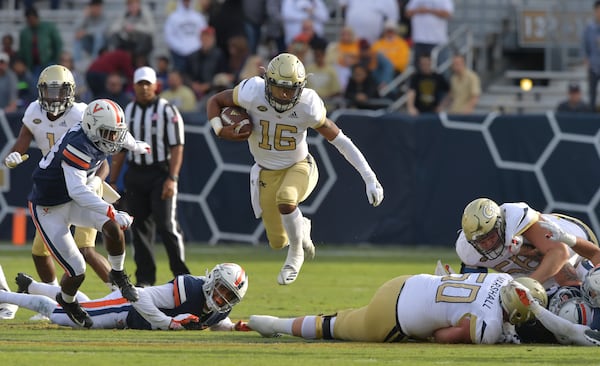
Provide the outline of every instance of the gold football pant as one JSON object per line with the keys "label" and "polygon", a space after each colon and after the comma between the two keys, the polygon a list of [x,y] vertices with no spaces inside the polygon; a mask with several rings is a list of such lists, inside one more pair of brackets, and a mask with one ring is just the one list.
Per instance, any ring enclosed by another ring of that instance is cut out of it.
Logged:
{"label": "gold football pant", "polygon": [[[97,233],[97,229],[92,228],[75,227],[74,238],[75,242],[78,248],[94,247]],[[50,254],[44,244],[38,231],[36,230],[35,236],[33,242],[32,250],[32,254],[36,256],[49,256]]]}
{"label": "gold football pant", "polygon": [[262,169],[260,173],[259,184],[260,205],[262,209],[262,219],[270,246],[275,249],[282,249],[288,242],[287,234],[283,226],[280,213],[278,207],[279,204],[297,205],[305,200],[311,193],[314,189],[318,180],[318,169],[312,156],[308,155],[307,158],[295,164],[288,168],[280,170],[274,170]]}
{"label": "gold football pant", "polygon": [[356,309],[345,310],[338,312],[333,329],[333,338],[340,340],[371,342],[398,342],[405,338],[397,323],[397,301],[406,280],[412,276],[404,275],[393,279],[385,283],[376,291],[369,304],[363,307]]}

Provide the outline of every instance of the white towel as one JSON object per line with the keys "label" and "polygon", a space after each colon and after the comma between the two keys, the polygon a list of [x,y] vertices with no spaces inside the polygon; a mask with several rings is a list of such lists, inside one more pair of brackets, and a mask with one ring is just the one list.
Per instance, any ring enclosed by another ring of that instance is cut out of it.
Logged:
{"label": "white towel", "polygon": [[257,219],[262,216],[262,210],[260,206],[259,191],[259,182],[261,167],[255,163],[252,167],[250,173],[250,186],[251,202],[254,213]]}

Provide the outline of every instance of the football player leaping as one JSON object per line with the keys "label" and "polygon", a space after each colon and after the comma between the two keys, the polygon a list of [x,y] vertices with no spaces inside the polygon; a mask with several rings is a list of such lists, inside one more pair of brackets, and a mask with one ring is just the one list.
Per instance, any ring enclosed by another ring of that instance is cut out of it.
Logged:
{"label": "football player leaping", "polygon": [[[248,288],[248,277],[242,267],[233,263],[217,264],[206,276],[179,275],[165,285],[138,288],[139,300],[133,303],[124,298],[119,291],[114,291],[105,297],[93,300],[87,299],[81,301],[81,306],[86,309],[93,320],[93,328],[116,329],[124,328],[150,330],[170,329],[177,330],[185,329],[198,330],[207,329],[229,331],[248,331],[246,323],[241,320],[234,324],[229,317],[232,308],[242,300]],[[55,324],[73,327],[81,327],[80,323],[75,323],[66,315],[64,310],[52,299],[59,287],[36,282],[28,275],[19,272],[16,278],[17,285],[23,293],[15,293],[4,291],[0,283],[0,300],[16,304],[25,308],[43,313]]]}
{"label": "football player leaping", "polygon": [[[14,168],[24,161],[25,154],[33,140],[41,151],[42,155],[46,155],[57,140],[70,128],[81,121],[86,104],[75,102],[75,82],[71,71],[60,65],[53,65],[44,69],[39,77],[37,87],[39,96],[37,100],[29,104],[22,119],[23,124],[20,130],[19,135],[9,154],[5,159],[5,165],[10,168]],[[94,270],[104,283],[111,284],[108,275],[110,267],[105,257],[95,251],[96,229],[77,227],[75,231],[75,241],[86,261]],[[38,232],[36,231],[32,248],[32,258],[39,277],[44,283],[57,284],[54,264]],[[108,175],[108,165],[104,164],[97,174],[101,180]],[[0,314],[0,318],[7,318]],[[40,318],[34,315],[35,320]]]}
{"label": "football player leaping", "polygon": [[[360,174],[366,185],[366,193],[370,204],[377,206],[382,202],[384,195],[382,186],[363,155],[350,139],[327,117],[323,101],[314,90],[304,88],[307,78],[303,63],[293,54],[281,53],[269,62],[264,78],[254,77],[242,81],[233,89],[223,91],[211,97],[207,103],[207,114],[216,135],[229,140],[248,140],[249,148],[255,162],[251,172],[252,205],[257,218],[262,217],[270,247],[277,249],[288,247],[287,257],[278,277],[278,283],[282,285],[290,284],[296,280],[305,256],[314,257],[315,249],[310,236],[311,224],[297,206],[308,197],[315,187],[318,177],[318,170],[313,157],[309,154],[307,140],[307,128],[313,128],[335,146]],[[242,106],[249,114],[254,122],[252,133],[236,133],[234,125],[224,126],[220,118],[220,110],[227,106]]]}
{"label": "football player leaping", "polygon": [[564,344],[589,345],[600,345],[600,332],[578,324],[574,324],[546,310],[547,295],[540,283],[530,278],[522,277],[514,280],[507,273],[471,274],[441,276],[429,275],[400,276],[387,282],[379,288],[366,307],[344,310],[330,316],[314,315],[291,318],[280,318],[262,315],[251,315],[248,326],[267,338],[284,334],[310,339],[322,339],[364,342],[397,342],[408,339],[427,340],[439,343],[472,343],[477,344],[520,343],[513,326],[523,324],[535,318],[543,322],[546,327],[560,336]]}

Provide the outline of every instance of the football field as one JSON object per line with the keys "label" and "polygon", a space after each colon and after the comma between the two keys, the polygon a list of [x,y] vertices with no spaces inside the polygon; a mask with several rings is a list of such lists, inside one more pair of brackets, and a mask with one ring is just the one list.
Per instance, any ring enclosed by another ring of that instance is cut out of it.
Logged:
{"label": "football field", "polygon": [[[254,332],[95,330],[74,330],[49,324],[29,321],[32,311],[20,308],[14,320],[0,320],[0,365],[121,365],[381,365],[591,365],[600,364],[600,349],[553,345],[442,345],[415,342],[388,344],[351,343],[335,341],[309,341],[289,336],[267,339]],[[311,314],[331,314],[341,309],[366,305],[379,285],[401,274],[433,273],[438,258],[458,269],[458,262],[452,248],[426,247],[344,246],[318,245],[316,260],[306,262],[297,281],[289,286],[278,286],[276,278],[286,253],[270,250],[267,245],[191,245],[187,246],[187,263],[193,273],[199,275],[221,262],[234,262],[244,266],[249,276],[249,289],[245,298],[231,313],[232,320],[247,319],[252,314],[264,314],[280,316],[295,316]],[[0,261],[10,286],[15,290],[14,279],[17,272],[27,272],[37,278],[30,255],[30,245],[21,247],[0,243]],[[104,296],[108,290],[89,268],[88,275],[81,289],[92,298]],[[159,259],[159,283],[167,282],[171,277],[162,245],[158,244],[156,249]],[[131,274],[135,270],[129,246],[126,267]]]}

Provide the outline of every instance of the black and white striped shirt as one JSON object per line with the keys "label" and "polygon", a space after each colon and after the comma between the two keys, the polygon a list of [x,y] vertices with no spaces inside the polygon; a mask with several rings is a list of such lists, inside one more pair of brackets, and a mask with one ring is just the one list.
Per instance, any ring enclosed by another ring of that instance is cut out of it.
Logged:
{"label": "black and white striped shirt", "polygon": [[136,154],[132,152],[128,152],[128,161],[138,165],[150,165],[163,162],[168,162],[170,157],[170,147],[184,144],[184,126],[182,116],[176,107],[163,98],[157,98],[154,102],[143,107],[134,101],[129,103],[124,110],[127,125],[130,132],[136,140],[142,140],[151,145],[152,150],[152,154]]}

